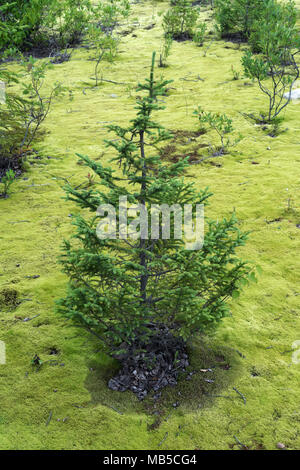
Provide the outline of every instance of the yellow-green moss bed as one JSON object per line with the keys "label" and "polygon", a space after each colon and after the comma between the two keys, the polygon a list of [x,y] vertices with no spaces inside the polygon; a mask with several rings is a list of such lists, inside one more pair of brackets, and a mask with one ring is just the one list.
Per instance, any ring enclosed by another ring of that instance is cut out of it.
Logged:
{"label": "yellow-green moss bed", "polygon": [[[64,178],[77,185],[87,176],[88,170],[77,164],[76,151],[107,163],[111,156],[103,142],[108,135],[105,125],[111,122],[123,125],[134,115],[135,85],[147,76],[153,49],[159,52],[162,42],[161,13],[169,6],[164,2],[140,2],[132,5],[132,15],[122,28],[133,32],[123,36],[118,59],[112,64],[105,63],[102,70],[105,79],[128,84],[118,85],[108,82],[92,89],[92,51],[81,47],[75,50],[70,61],[57,65],[48,73],[47,84],[60,80],[73,91],[74,100],[70,102],[67,96],[55,104],[44,125],[45,135],[35,146],[41,158],[29,157],[26,171],[13,186],[10,198],[0,200],[0,338],[6,345],[6,365],[0,365],[0,449],[240,449],[239,441],[250,449],[275,449],[279,441],[289,449],[300,449],[300,365],[292,362],[293,342],[300,339],[300,223],[300,103],[291,103],[283,113],[285,132],[274,139],[242,117],[241,112],[258,112],[267,104],[257,86],[241,76],[233,81],[231,66],[241,72],[240,59],[246,46],[208,38],[202,48],[190,42],[174,42],[167,68],[156,69],[156,73],[174,81],[165,100],[166,108],[156,117],[168,129],[195,132],[198,124],[191,113],[198,104],[208,111],[227,113],[244,138],[230,154],[193,165],[187,174],[201,187],[209,186],[214,195],[206,212],[210,217],[221,218],[235,210],[242,229],[252,231],[249,241],[239,254],[263,268],[258,283],[251,285],[231,307],[232,315],[224,320],[214,336],[196,340],[190,347],[192,376],[190,380],[183,379],[177,388],[165,390],[156,408],[150,398],[141,403],[132,393],[111,392],[106,383],[119,366],[101,352],[98,343],[54,314],[54,300],[64,295],[67,281],[57,262],[62,240],[72,232],[70,215],[78,209],[62,199]],[[199,151],[215,138],[212,132],[195,137]],[[44,361],[38,370],[30,364],[35,353]],[[203,8],[202,18],[210,18],[211,10]],[[179,142],[181,152],[185,144],[184,139]],[[153,29],[144,29],[154,22]]]}

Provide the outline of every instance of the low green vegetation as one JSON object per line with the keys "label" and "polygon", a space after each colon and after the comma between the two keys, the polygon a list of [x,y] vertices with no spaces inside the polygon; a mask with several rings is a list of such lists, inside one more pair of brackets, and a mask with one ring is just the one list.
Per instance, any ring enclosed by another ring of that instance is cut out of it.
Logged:
{"label": "low green vegetation", "polygon": [[267,1],[264,11],[264,15],[256,25],[255,36],[255,43],[260,53],[258,57],[251,51],[246,51],[242,59],[245,76],[257,80],[260,90],[265,94],[268,99],[268,111],[260,113],[260,121],[263,123],[269,123],[274,122],[278,116],[289,103],[292,89],[299,77],[299,67],[297,61],[297,57],[300,52],[300,39],[299,32],[295,26],[295,19],[296,17],[294,5],[293,8],[293,19],[292,24],[290,24],[288,15],[291,4],[284,6],[280,5],[274,0]]}
{"label": "low green vegetation", "polygon": [[177,40],[181,40],[192,39],[193,35],[195,34],[195,30],[199,14],[198,8],[192,6],[190,0],[177,0],[170,8],[165,14],[163,18],[163,28],[166,35],[171,35],[173,39]]}
{"label": "low green vegetation", "polygon": [[230,139],[229,135],[233,133],[234,129],[232,123],[232,119],[228,118],[225,114],[206,112],[199,107],[192,113],[198,118],[201,130],[207,123],[209,128],[216,132],[219,138],[219,144],[213,151],[212,156],[219,156],[227,153],[230,147],[234,147],[242,139],[241,135],[234,140]]}

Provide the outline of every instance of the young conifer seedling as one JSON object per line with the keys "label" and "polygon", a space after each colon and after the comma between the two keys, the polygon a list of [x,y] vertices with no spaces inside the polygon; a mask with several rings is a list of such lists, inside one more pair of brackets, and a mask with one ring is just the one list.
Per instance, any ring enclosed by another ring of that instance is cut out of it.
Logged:
{"label": "young conifer seedling", "polygon": [[[193,208],[193,214],[204,205],[211,194],[206,189],[198,191],[190,180],[185,181],[184,176],[189,167],[188,158],[173,164],[165,164],[160,160],[158,146],[171,137],[170,133],[152,118],[162,108],[158,98],[165,94],[166,80],[154,80],[155,53],[153,55],[149,78],[137,88],[138,94],[136,115],[126,127],[111,125],[109,129],[117,138],[105,142],[116,153],[111,163],[120,165],[118,170],[107,167],[84,156],[78,156],[97,176],[99,183],[85,189],[75,189],[69,185],[66,187],[67,199],[75,202],[84,212],[74,218],[75,232],[71,240],[66,240],[61,258],[63,269],[69,278],[68,294],[57,302],[59,313],[72,320],[74,324],[92,333],[99,341],[108,354],[120,360],[122,368],[117,376],[109,381],[110,389],[123,391],[130,389],[142,400],[150,390],[158,391],[169,384],[176,384],[178,372],[188,365],[186,341],[199,332],[204,332],[216,326],[228,311],[226,300],[236,296],[249,277],[250,267],[236,255],[236,249],[245,243],[246,234],[239,231],[235,217],[219,221],[207,220],[204,241],[193,240],[186,228],[192,219],[185,212],[186,204]],[[128,211],[123,211],[127,202],[130,207]]]}

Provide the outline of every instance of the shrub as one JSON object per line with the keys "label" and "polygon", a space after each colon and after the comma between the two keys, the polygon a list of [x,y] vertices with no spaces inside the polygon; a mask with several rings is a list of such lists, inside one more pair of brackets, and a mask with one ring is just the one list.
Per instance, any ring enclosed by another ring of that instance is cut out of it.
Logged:
{"label": "shrub", "polygon": [[[15,46],[20,47],[26,47],[35,38],[43,22],[44,13],[47,5],[47,0],[33,0],[29,2],[24,0],[18,0],[8,3],[4,0],[0,0],[1,16],[0,48]],[[6,33],[7,30],[14,33],[8,37]],[[2,25],[7,25],[4,29],[4,35]]]}
{"label": "shrub", "polygon": [[89,0],[51,0],[48,4],[48,9],[44,19],[44,25],[48,35],[50,31],[54,31],[54,40],[57,44],[57,46],[62,48],[79,42],[86,28],[92,14],[92,2]]}
{"label": "shrub", "polygon": [[[256,23],[255,42],[260,52],[260,55],[254,55],[253,52],[247,51],[242,58],[242,63],[245,75],[252,79],[256,79],[260,89],[268,98],[268,111],[262,113],[259,119],[262,123],[266,122],[269,123],[275,120],[281,111],[286,107],[290,100],[290,94],[293,86],[299,76],[299,69],[296,58],[300,51],[300,38],[294,22],[293,5],[291,1],[286,5],[279,4],[274,0],[268,0],[266,4],[264,17],[260,21]],[[288,10],[289,15],[283,15]],[[282,20],[285,16],[286,21]]]}
{"label": "shrub", "polygon": [[289,34],[297,35],[297,31],[295,27],[297,18],[297,13],[294,2],[290,0],[286,4],[279,3],[275,0],[266,0],[264,4],[263,14],[253,22],[252,32],[249,36],[249,43],[253,52],[258,53],[262,52],[271,45],[269,43],[271,34],[273,35],[272,42],[272,47],[278,49],[282,49],[282,47],[293,47],[293,43],[289,43],[290,39]]}
{"label": "shrub", "polygon": [[94,78],[96,82],[96,86],[98,85],[99,77],[99,69],[100,63],[104,60],[113,61],[117,55],[120,38],[114,34],[115,29],[120,19],[128,17],[130,10],[130,5],[128,0],[110,0],[105,2],[100,2],[93,10],[93,22],[88,29],[88,39],[94,48],[95,52],[95,59]]}
{"label": "shrub", "polygon": [[22,166],[22,159],[32,142],[36,137],[42,124],[49,113],[54,100],[63,94],[65,90],[61,84],[57,82],[50,89],[46,96],[43,95],[43,86],[47,71],[52,65],[45,62],[39,62],[31,57],[28,60],[24,60],[22,64],[22,71],[18,75],[0,69],[0,78],[6,81],[7,86],[6,89],[11,90],[10,84],[18,85],[19,92],[10,91],[6,93],[6,103],[0,106],[0,169],[11,168],[11,164],[17,168]]}
{"label": "shrub", "polygon": [[54,43],[57,47],[64,47],[68,44],[72,44],[78,41],[86,25],[90,10],[92,5],[90,0],[31,0],[30,2],[23,0],[16,0],[8,4],[6,1],[0,0],[0,50],[17,48],[22,51],[29,50],[34,47],[50,44],[52,48]]}
{"label": "shrub", "polygon": [[228,151],[229,147],[235,146],[242,138],[241,134],[237,139],[233,140],[229,139],[229,135],[233,133],[234,129],[232,125],[232,120],[225,115],[225,114],[206,112],[200,107],[192,113],[197,116],[201,126],[204,124],[208,124],[209,127],[216,132],[220,140],[220,146],[213,149],[213,156],[219,156],[224,154]]}
{"label": "shrub", "polygon": [[[203,248],[198,250],[185,249],[185,240],[174,237],[174,227],[168,237],[150,238],[150,228],[145,230],[129,215],[129,222],[136,224],[138,233],[130,239],[124,236],[124,214],[119,206],[120,196],[127,198],[129,203],[135,205],[136,211],[148,212],[151,205],[172,204],[205,204],[210,195],[207,189],[198,191],[190,181],[185,182],[184,173],[189,165],[187,159],[174,164],[162,164],[156,150],[158,144],[172,137],[161,125],[152,120],[152,113],[163,109],[156,98],[163,95],[168,81],[155,81],[154,76],[154,54],[149,78],[136,89],[146,95],[137,99],[137,115],[126,128],[114,124],[108,127],[117,137],[105,142],[117,153],[111,162],[118,163],[121,173],[116,174],[112,169],[81,155],[78,156],[95,174],[98,180],[90,189],[80,189],[66,185],[67,200],[73,201],[84,211],[74,218],[75,232],[71,240],[65,240],[61,261],[64,271],[69,278],[68,294],[56,303],[58,312],[98,338],[108,354],[118,358],[133,345],[132,355],[153,340],[153,331],[163,328],[173,337],[189,338],[201,331],[205,331],[216,326],[228,311],[226,300],[237,294],[249,273],[249,267],[236,256],[236,249],[246,241],[246,234],[239,231],[235,217],[218,221],[208,220]],[[119,238],[114,232],[99,235],[99,227],[108,222],[110,231],[113,227],[113,219],[103,218],[104,211],[110,211],[111,206],[116,209]],[[161,338],[155,348],[158,356],[167,346]],[[160,220],[160,230],[165,225]]]}
{"label": "shrub", "polygon": [[113,35],[115,29],[121,19],[127,18],[130,12],[130,4],[128,0],[101,0],[98,4],[93,10],[93,18],[94,22],[96,22],[98,27],[108,35]]}
{"label": "shrub", "polygon": [[223,38],[224,37],[230,34],[237,34],[241,36],[241,39],[248,40],[250,34],[253,29],[253,24],[255,21],[260,19],[264,8],[265,0],[216,0],[215,5],[215,19],[217,24],[217,28]]}
{"label": "shrub", "polygon": [[189,0],[178,0],[174,6],[169,9],[166,13],[163,18],[163,28],[166,35],[171,35],[173,39],[178,40],[192,39],[196,25],[199,13],[198,8],[192,6]]}

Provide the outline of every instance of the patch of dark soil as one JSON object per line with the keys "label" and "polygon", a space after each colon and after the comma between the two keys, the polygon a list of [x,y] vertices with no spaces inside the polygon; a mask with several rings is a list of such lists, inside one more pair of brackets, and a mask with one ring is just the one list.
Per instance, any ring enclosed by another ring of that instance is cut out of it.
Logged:
{"label": "patch of dark soil", "polygon": [[132,34],[132,32],[133,32],[135,28],[132,28],[128,30],[124,30],[118,33],[120,36],[126,36],[130,34]]}
{"label": "patch of dark soil", "polygon": [[258,370],[257,370],[255,366],[253,366],[250,371],[251,376],[253,377],[257,377],[261,375]]}
{"label": "patch of dark soil", "polygon": [[[165,160],[175,163],[187,157],[188,157],[190,163],[197,163],[200,158],[199,150],[203,148],[207,148],[209,146],[204,143],[197,143],[197,138],[206,133],[206,129],[199,129],[195,131],[183,130],[170,130],[172,137],[170,143],[160,149],[160,156]],[[179,146],[187,146],[188,148],[183,150]]]}
{"label": "patch of dark soil", "polygon": [[[28,42],[28,43],[24,45],[21,51],[24,57],[28,57],[32,56],[37,59],[49,58],[60,52],[64,46],[62,44],[58,36],[53,34],[46,37],[42,36],[37,40],[32,43]],[[82,44],[84,35],[79,33],[74,39],[67,44],[67,48],[74,48],[79,46]],[[14,56],[8,58],[6,57],[5,62],[14,60],[17,58]]]}
{"label": "patch of dark soil", "polygon": [[276,218],[268,221],[267,219],[266,222],[268,224],[270,224],[275,222],[279,222],[283,220],[282,217],[278,217],[280,218]]}
{"label": "patch of dark soil", "polygon": [[189,164],[190,163],[197,163],[199,160],[199,155],[197,151],[192,151],[194,152],[189,152],[185,154],[186,153],[176,154],[171,156],[170,159],[171,162],[175,163],[188,157]]}
{"label": "patch of dark soil", "polygon": [[145,27],[144,26],[144,30],[150,30],[154,28],[156,24],[157,23],[153,23],[151,24],[150,24]]}
{"label": "patch of dark soil", "polygon": [[229,370],[231,368],[230,364],[226,363],[227,364],[222,364],[221,363],[220,368],[224,370]]}
{"label": "patch of dark soil", "polygon": [[60,64],[62,63],[70,60],[72,53],[73,52],[67,52],[67,50],[63,51],[58,51],[52,54],[50,54],[49,59],[50,57],[50,62],[53,64]]}
{"label": "patch of dark soil", "polygon": [[18,290],[10,288],[5,288],[0,291],[0,309],[2,308],[11,311],[15,310],[20,303]]}
{"label": "patch of dark soil", "polygon": [[180,143],[185,143],[187,139],[195,139],[202,135],[206,134],[206,129],[200,129],[196,131],[182,130],[172,130],[170,131],[173,136],[173,137],[172,141]]}
{"label": "patch of dark soil", "polygon": [[51,355],[58,355],[60,351],[54,346],[52,346],[52,347],[48,349],[48,354]]}
{"label": "patch of dark soil", "polygon": [[160,156],[164,159],[170,159],[171,156],[175,153],[177,149],[176,145],[172,144],[169,144],[165,146],[160,150]]}
{"label": "patch of dark soil", "polygon": [[216,162],[212,160],[209,160],[202,162],[205,163],[215,167],[221,168],[224,166],[220,163]]}
{"label": "patch of dark soil", "polygon": [[143,400],[152,389],[158,395],[160,395],[160,391],[168,385],[176,386],[179,372],[184,372],[189,365],[188,356],[185,343],[182,338],[174,337],[166,326],[151,326],[152,331],[146,343],[139,338],[132,345],[123,344],[119,347],[126,352],[117,357],[122,364],[122,368],[114,378],[110,379],[108,385],[110,389],[117,391],[123,391],[130,390],[137,395],[138,399]]}
{"label": "patch of dark soil", "polygon": [[225,357],[222,355],[218,355],[218,353],[215,357],[215,361],[219,362],[223,362],[225,361]]}
{"label": "patch of dark soil", "polygon": [[172,34],[173,40],[174,40],[178,42],[182,42],[192,40],[193,37],[192,34],[191,34],[187,32],[181,32],[183,33]]}
{"label": "patch of dark soil", "polygon": [[0,156],[0,181],[1,183],[1,179],[6,173],[10,169],[14,171],[16,177],[20,176],[22,172],[23,165],[23,161],[21,156],[14,156],[6,157]]}
{"label": "patch of dark soil", "polygon": [[162,420],[161,416],[157,416],[154,420],[153,423],[147,425],[147,429],[148,431],[152,431],[156,429],[161,425],[162,421]]}
{"label": "patch of dark soil", "polygon": [[213,5],[213,0],[195,0],[192,2],[192,6],[196,6],[200,5],[205,6],[209,5],[211,8]]}
{"label": "patch of dark soil", "polygon": [[234,43],[247,43],[247,38],[244,33],[237,31],[239,32],[232,32],[224,33],[221,35],[222,39],[224,39]]}
{"label": "patch of dark soil", "polygon": [[177,163],[177,162],[186,158],[188,158],[189,163],[196,163],[200,162],[201,158],[201,155],[199,154],[199,150],[205,148],[209,147],[208,146],[207,144],[198,144],[192,148],[188,151],[184,152],[180,151],[175,147],[175,151],[170,152],[170,148],[168,149],[164,148],[162,153],[162,157],[168,160],[173,163]]}

